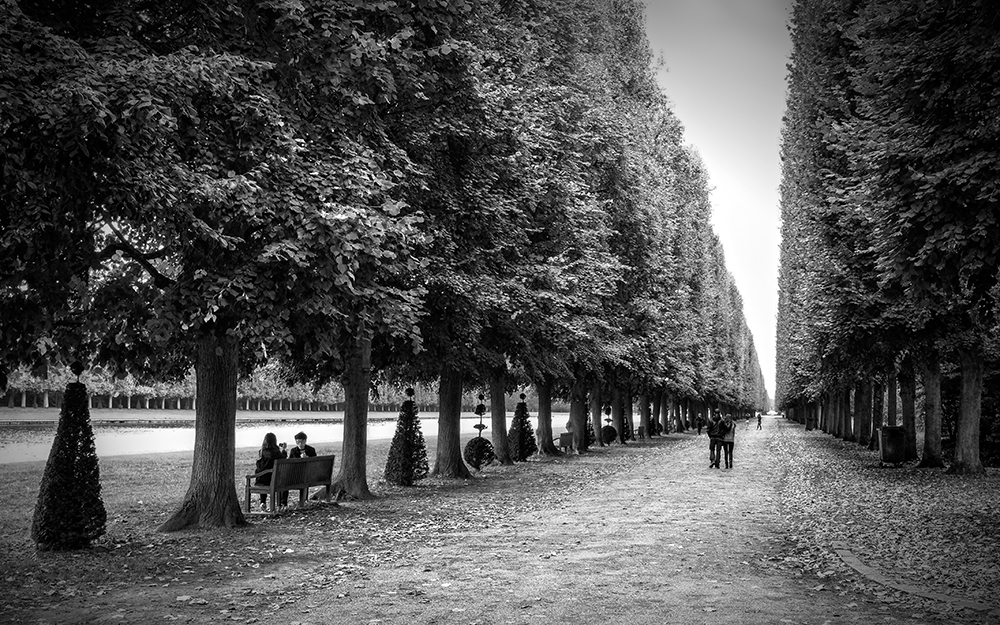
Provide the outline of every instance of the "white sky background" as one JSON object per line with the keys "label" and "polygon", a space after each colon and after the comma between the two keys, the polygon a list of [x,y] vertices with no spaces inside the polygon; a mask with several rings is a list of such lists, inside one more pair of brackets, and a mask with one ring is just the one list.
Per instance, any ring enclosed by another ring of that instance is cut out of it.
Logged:
{"label": "white sky background", "polygon": [[723,243],[728,270],[733,274],[743,300],[745,317],[751,331],[770,397],[774,399],[775,343],[779,241],[780,127],[785,105],[787,64],[790,44],[787,22],[792,0],[642,0],[646,6],[647,32],[657,62],[663,60],[657,78],[685,129],[685,140],[699,152],[708,170],[712,189],[713,227]]}

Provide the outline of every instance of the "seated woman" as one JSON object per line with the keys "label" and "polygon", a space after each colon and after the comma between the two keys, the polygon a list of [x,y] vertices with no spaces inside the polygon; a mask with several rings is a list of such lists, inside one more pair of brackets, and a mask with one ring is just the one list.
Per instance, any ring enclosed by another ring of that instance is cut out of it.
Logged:
{"label": "seated woman", "polygon": [[[268,432],[264,437],[258,459],[255,468],[256,473],[273,468],[274,460],[279,459],[284,459],[288,457],[287,453],[283,448],[278,446],[275,434]],[[270,485],[272,474],[269,473],[259,476],[255,480],[256,485]],[[260,493],[261,508],[266,510],[266,505],[267,493]],[[281,494],[280,500],[280,505],[287,505],[287,491]]]}

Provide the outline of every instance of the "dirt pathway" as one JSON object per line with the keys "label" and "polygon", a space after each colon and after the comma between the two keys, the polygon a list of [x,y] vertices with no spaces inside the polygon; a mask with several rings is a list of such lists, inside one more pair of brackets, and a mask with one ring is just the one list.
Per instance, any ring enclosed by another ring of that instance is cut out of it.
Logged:
{"label": "dirt pathway", "polygon": [[[707,437],[684,435],[632,445],[629,468],[599,481],[597,489],[567,487],[576,493],[550,502],[549,506],[495,522],[475,533],[454,533],[418,550],[408,564],[377,568],[370,581],[341,600],[347,613],[320,617],[334,623],[345,616],[367,623],[458,623],[483,624],[549,622],[568,623],[690,624],[695,623],[931,623],[941,618],[889,606],[853,589],[850,579],[836,571],[807,576],[787,560],[787,525],[781,514],[781,490],[789,463],[787,437],[800,437],[801,428],[779,419],[765,419],[763,430],[738,425],[734,470],[708,469]],[[611,448],[566,461],[580,470],[625,450]]]}
{"label": "dirt pathway", "polygon": [[[36,554],[27,561],[7,560],[9,595],[2,607],[12,623],[172,623],[393,624],[529,625],[533,623],[724,624],[838,624],[984,625],[1000,622],[1000,612],[960,611],[949,602],[917,598],[868,579],[842,562],[832,543],[844,537],[828,530],[851,524],[861,535],[885,539],[858,508],[850,506],[829,475],[871,460],[852,457],[857,450],[783,420],[765,417],[763,430],[738,424],[734,470],[708,469],[707,437],[685,434],[595,449],[582,456],[537,459],[513,466],[489,466],[472,481],[427,480],[410,489],[374,484],[378,500],[311,505],[234,531],[159,534],[118,519],[104,543],[85,552]],[[866,490],[886,488],[874,479],[851,474],[851,484]],[[858,554],[874,564],[876,555],[869,551]],[[981,498],[994,482],[979,483]]]}

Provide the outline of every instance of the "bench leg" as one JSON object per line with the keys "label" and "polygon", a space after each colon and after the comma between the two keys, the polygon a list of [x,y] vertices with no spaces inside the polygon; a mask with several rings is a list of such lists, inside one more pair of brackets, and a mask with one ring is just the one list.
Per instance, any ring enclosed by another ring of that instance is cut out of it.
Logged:
{"label": "bench leg", "polygon": [[304,507],[308,498],[308,494],[309,490],[308,487],[299,491],[299,506],[300,508]]}

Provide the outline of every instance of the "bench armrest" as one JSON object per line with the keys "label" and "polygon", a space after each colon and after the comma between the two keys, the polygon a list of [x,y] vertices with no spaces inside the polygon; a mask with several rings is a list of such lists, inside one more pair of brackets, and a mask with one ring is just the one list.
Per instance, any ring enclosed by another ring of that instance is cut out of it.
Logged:
{"label": "bench armrest", "polygon": [[263,471],[253,474],[248,474],[245,476],[247,480],[253,479],[267,474],[273,473],[273,468],[271,469],[267,469]]}

